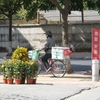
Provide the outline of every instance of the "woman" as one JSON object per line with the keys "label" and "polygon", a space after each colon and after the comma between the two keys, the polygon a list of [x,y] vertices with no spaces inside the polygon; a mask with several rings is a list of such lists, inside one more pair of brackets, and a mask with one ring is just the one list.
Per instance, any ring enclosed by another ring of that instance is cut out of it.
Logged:
{"label": "woman", "polygon": [[43,48],[42,48],[39,50],[38,51],[44,50],[45,52],[45,54],[41,57],[42,61],[47,68],[47,71],[45,72],[49,72],[51,69],[49,66],[47,59],[48,61],[49,57],[50,59],[52,54],[51,53],[52,46],[53,48],[55,46],[55,42],[53,38],[52,39],[52,34],[50,30],[48,30],[44,33],[46,37],[46,38]]}

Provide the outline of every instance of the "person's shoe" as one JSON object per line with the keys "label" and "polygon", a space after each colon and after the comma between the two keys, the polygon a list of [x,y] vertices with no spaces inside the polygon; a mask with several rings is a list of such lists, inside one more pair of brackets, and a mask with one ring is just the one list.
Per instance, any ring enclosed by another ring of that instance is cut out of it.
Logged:
{"label": "person's shoe", "polygon": [[47,74],[50,70],[51,72],[51,67],[49,67],[46,72]]}

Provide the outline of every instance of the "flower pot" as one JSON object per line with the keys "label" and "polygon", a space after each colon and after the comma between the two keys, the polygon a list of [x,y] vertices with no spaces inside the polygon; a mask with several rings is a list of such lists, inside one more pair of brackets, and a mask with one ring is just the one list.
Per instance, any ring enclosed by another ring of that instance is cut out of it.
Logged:
{"label": "flower pot", "polygon": [[33,84],[36,84],[36,80],[38,79],[33,79]]}
{"label": "flower pot", "polygon": [[7,84],[13,84],[13,79],[12,78],[8,78],[7,80]]}
{"label": "flower pot", "polygon": [[7,78],[3,78],[3,83],[6,84],[7,84]]}
{"label": "flower pot", "polygon": [[22,80],[20,79],[15,79],[15,84],[21,84]]}
{"label": "flower pot", "polygon": [[25,78],[26,78],[25,74],[26,73],[22,74],[21,84],[25,84]]}
{"label": "flower pot", "polygon": [[31,78],[27,78],[27,84],[32,84],[33,83],[33,79]]}

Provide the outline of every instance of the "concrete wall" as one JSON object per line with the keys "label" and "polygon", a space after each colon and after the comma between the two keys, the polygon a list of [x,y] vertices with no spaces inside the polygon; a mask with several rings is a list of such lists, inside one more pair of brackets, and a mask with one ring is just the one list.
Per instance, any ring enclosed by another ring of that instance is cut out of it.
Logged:
{"label": "concrete wall", "polygon": [[[14,50],[17,46],[22,46],[26,47],[30,49],[35,48],[41,48],[43,45],[45,39],[45,35],[43,35],[44,31],[49,30],[51,30],[53,34],[53,38],[55,39],[56,43],[56,45],[61,46],[62,42],[62,37],[61,39],[62,35],[62,30],[61,25],[55,24],[50,25],[52,24],[48,25],[27,25],[13,26],[12,31],[12,46]],[[69,33],[70,44],[74,47],[76,51],[86,51],[84,50],[88,51],[91,50],[91,36],[92,28],[100,28],[100,24],[98,23],[87,23],[83,24],[69,24],[68,28],[69,28],[68,34]],[[3,48],[1,47],[8,49],[8,37],[9,35],[8,36],[9,29],[8,31],[8,26],[2,26],[4,25],[0,26],[0,47]]]}
{"label": "concrete wall", "polygon": [[[61,25],[22,25],[18,26],[13,26],[12,31],[12,46],[14,50],[17,46],[23,46],[29,48],[29,49],[34,48],[40,48],[42,47],[44,42],[46,38],[44,34],[43,33],[47,30],[51,30],[53,34],[53,38],[54,38],[56,43],[58,44],[56,45],[61,45],[61,40],[62,34],[61,34],[62,32]],[[8,31],[8,26],[0,26],[0,47],[4,47],[2,48],[6,47],[8,49],[8,39],[9,33],[8,35],[9,29]]]}
{"label": "concrete wall", "polygon": [[70,43],[73,44],[74,47],[76,51],[91,51],[91,47],[92,43],[91,45],[92,39],[91,41],[92,35],[92,29],[95,28],[100,28],[100,23],[85,23],[83,24],[70,24],[69,27],[69,33]]}

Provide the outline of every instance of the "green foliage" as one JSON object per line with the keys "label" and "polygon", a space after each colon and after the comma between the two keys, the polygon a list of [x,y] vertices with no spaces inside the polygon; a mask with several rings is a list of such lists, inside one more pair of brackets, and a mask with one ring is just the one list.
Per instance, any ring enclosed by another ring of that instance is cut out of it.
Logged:
{"label": "green foliage", "polygon": [[98,0],[87,0],[87,7],[90,9],[94,10],[98,10],[99,13],[100,11],[100,1]]}
{"label": "green foliage", "polygon": [[26,63],[20,60],[16,60],[18,59],[14,60],[12,61],[14,61],[13,66],[13,70],[14,78],[19,79],[23,78],[22,77],[23,70],[24,71],[26,71]]}
{"label": "green foliage", "polygon": [[72,10],[82,10],[83,8],[83,4],[82,0],[72,0]]}
{"label": "green foliage", "polygon": [[13,61],[11,60],[8,60],[4,61],[4,62],[1,67],[2,68],[3,76],[3,77],[8,78],[12,78],[13,76]]}
{"label": "green foliage", "polygon": [[[43,10],[47,11],[45,10],[55,9],[54,3],[53,5],[49,0],[30,0],[28,3],[28,1],[24,3],[24,9],[28,10],[27,11],[27,14],[26,19],[28,20],[32,19],[36,17],[38,9],[39,10]],[[28,6],[28,4],[29,4],[29,5]]]}
{"label": "green foliage", "polygon": [[2,69],[4,79],[5,78],[13,78],[13,77],[17,79],[21,79],[23,75],[23,74],[28,78],[32,78],[37,77],[38,67],[38,63],[34,61],[29,61],[23,62],[22,60],[14,59],[10,59],[12,60],[8,60],[4,61],[4,62],[0,68]]}
{"label": "green foliage", "polygon": [[0,19],[3,19],[7,18],[5,15],[0,15]]}
{"label": "green foliage", "polygon": [[100,1],[98,0],[71,0],[72,2],[72,10],[78,10],[82,11],[80,10],[84,9],[87,10],[85,9],[92,10],[98,10],[99,12],[100,8]]}
{"label": "green foliage", "polygon": [[13,19],[25,19],[26,18],[27,12],[23,7],[22,5],[22,8],[18,11],[17,12],[17,13],[13,15]]}
{"label": "green foliage", "polygon": [[[37,10],[43,10],[47,11],[45,10],[57,9],[57,7],[50,1],[52,0],[0,0],[0,13],[3,12],[2,15],[3,13],[2,17],[0,14],[0,18],[6,18],[7,15],[8,17],[8,10],[12,9],[11,10],[15,12],[12,12],[13,16],[13,18],[19,18],[23,19],[27,18],[27,20],[32,19],[36,17],[36,14]],[[71,0],[72,10],[80,10],[80,11],[84,8],[85,10],[88,9],[98,10],[99,12],[100,8],[100,2],[99,0]],[[58,4],[64,9],[65,5],[65,0],[57,0]],[[83,3],[81,2],[83,1]]]}
{"label": "green foliage", "polygon": [[4,15],[8,17],[13,15],[14,14],[20,9],[22,4],[22,0],[0,0],[0,14]]}
{"label": "green foliage", "polygon": [[32,78],[37,77],[38,65],[39,64],[33,61],[29,61],[27,62],[26,63],[26,74],[27,78]]}

